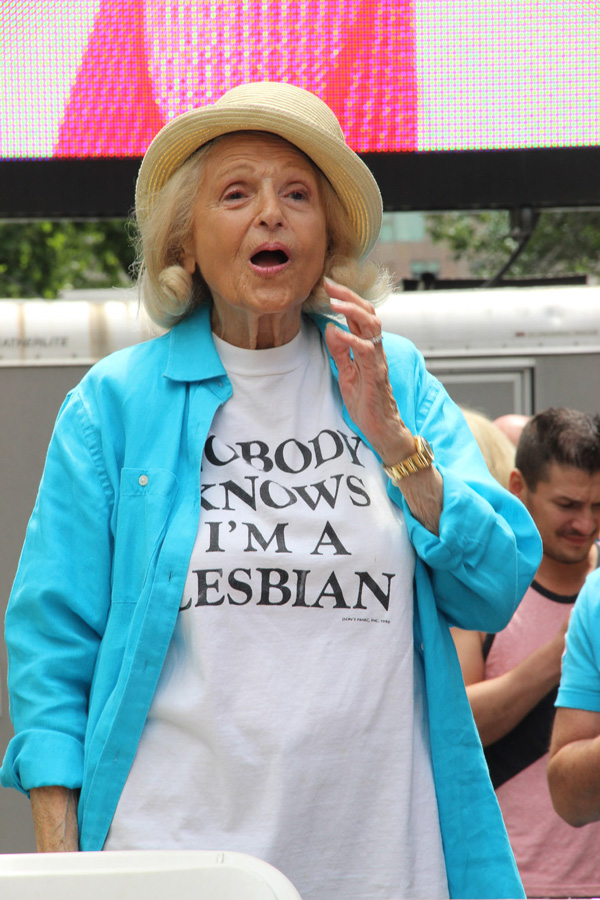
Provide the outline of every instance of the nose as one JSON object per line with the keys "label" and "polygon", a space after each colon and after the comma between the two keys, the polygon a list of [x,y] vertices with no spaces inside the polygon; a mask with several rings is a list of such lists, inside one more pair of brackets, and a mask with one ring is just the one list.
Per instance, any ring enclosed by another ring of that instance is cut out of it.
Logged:
{"label": "nose", "polygon": [[573,518],[572,523],[573,528],[582,534],[588,535],[593,532],[597,532],[600,524],[598,515],[594,515],[594,511],[588,507],[582,507]]}
{"label": "nose", "polygon": [[270,230],[284,225],[284,220],[283,211],[279,195],[273,185],[267,183],[262,185],[257,197],[257,207],[256,224],[268,227]]}

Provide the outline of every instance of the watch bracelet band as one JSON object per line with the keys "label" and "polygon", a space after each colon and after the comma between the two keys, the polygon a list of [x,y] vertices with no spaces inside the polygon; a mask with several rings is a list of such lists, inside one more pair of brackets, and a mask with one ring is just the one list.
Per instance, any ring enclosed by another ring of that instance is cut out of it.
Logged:
{"label": "watch bracelet band", "polygon": [[409,475],[430,467],[433,461],[433,453],[427,443],[419,436],[414,436],[416,447],[416,452],[397,464],[390,466],[384,464],[383,468],[392,481],[396,482]]}

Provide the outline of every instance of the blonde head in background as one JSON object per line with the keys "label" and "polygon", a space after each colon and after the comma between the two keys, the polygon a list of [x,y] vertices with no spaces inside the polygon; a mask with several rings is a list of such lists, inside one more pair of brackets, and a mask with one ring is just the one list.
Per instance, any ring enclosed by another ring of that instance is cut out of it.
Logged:
{"label": "blonde head in background", "polygon": [[478,444],[490,473],[504,488],[508,489],[510,473],[514,467],[515,447],[508,438],[486,415],[462,406],[462,411],[469,427]]}

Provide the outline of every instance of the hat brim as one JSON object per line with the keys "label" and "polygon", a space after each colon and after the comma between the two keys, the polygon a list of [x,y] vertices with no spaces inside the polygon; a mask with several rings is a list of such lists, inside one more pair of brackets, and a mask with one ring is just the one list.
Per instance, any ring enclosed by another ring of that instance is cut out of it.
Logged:
{"label": "hat brim", "polygon": [[136,207],[138,218],[151,209],[156,195],[174,173],[197,149],[219,136],[240,131],[263,131],[278,135],[300,149],[312,160],[328,179],[345,209],[356,232],[359,242],[359,254],[362,259],[370,252],[379,235],[382,218],[382,202],[378,186],[368,167],[344,142],[316,125],[287,110],[274,110],[250,103],[243,106],[227,107],[209,106],[189,111],[174,119],[162,128],[152,141],[142,161],[136,185]]}

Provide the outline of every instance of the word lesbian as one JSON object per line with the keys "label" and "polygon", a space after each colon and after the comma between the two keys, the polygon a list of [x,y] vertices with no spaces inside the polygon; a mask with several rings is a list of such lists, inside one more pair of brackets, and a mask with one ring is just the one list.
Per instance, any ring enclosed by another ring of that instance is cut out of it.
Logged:
{"label": "word lesbian", "polygon": [[226,603],[233,606],[244,606],[252,601],[261,606],[283,606],[291,602],[290,606],[323,609],[322,601],[338,609],[368,609],[364,601],[375,598],[385,610],[389,610],[391,582],[395,575],[391,573],[382,573],[383,585],[379,583],[367,572],[353,572],[357,579],[350,598],[347,587],[346,595],[334,571],[330,573],[324,584],[313,585],[314,575],[310,570],[294,569],[291,573],[281,568],[257,568],[254,575],[251,569],[239,567],[229,571],[226,584],[222,586],[223,568],[193,570],[197,580],[197,596],[195,600],[191,597],[180,606],[180,611],[186,611],[193,607],[207,607],[220,606]]}

